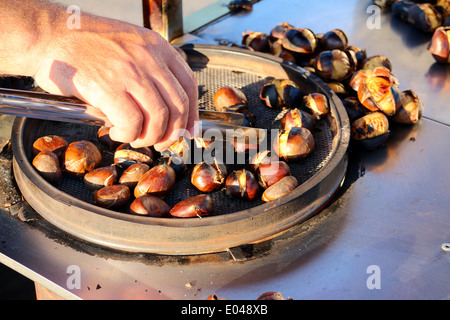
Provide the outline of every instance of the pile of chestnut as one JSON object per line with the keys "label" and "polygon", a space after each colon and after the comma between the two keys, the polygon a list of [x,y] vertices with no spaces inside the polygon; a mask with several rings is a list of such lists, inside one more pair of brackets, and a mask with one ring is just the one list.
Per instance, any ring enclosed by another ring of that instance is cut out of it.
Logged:
{"label": "pile of chestnut", "polygon": [[428,48],[435,60],[439,63],[450,63],[450,1],[446,0],[439,0],[427,1],[423,0],[417,1],[391,0],[373,0],[374,3],[383,9],[390,9],[394,17],[412,25],[419,30],[428,33],[433,34]]}
{"label": "pile of chestnut", "polygon": [[311,73],[321,78],[341,99],[351,122],[351,135],[352,141],[372,151],[385,143],[389,135],[389,122],[394,122],[404,124],[415,124],[421,119],[423,111],[423,104],[415,92],[411,90],[400,91],[398,80],[392,72],[392,64],[388,57],[381,55],[368,56],[365,50],[349,44],[348,38],[344,31],[337,29],[332,30],[323,34],[316,34],[308,28],[300,28],[293,26],[285,21],[273,27],[270,33],[248,31],[243,34],[241,47],[252,50],[271,54],[302,67]]}

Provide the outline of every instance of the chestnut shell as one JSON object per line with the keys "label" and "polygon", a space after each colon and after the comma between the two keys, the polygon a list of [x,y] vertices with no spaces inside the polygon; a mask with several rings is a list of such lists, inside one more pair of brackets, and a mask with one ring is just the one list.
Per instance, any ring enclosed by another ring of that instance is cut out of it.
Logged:
{"label": "chestnut shell", "polygon": [[213,99],[214,106],[217,111],[223,111],[224,108],[228,108],[238,106],[247,106],[248,102],[246,97],[244,93],[241,89],[229,86],[225,86],[218,89],[215,93]]}
{"label": "chestnut shell", "polygon": [[314,147],[314,139],[311,133],[308,129],[300,127],[295,127],[289,130],[281,130],[278,135],[278,137],[274,139],[273,149],[278,156],[282,159],[288,162],[295,162],[300,160],[306,157],[313,151]]}
{"label": "chestnut shell", "polygon": [[213,210],[213,202],[211,197],[207,194],[201,194],[196,196],[185,199],[181,201],[174,205],[170,211],[170,215],[180,218],[186,218],[201,217],[206,216],[211,214]]}
{"label": "chestnut shell", "polygon": [[135,163],[130,166],[125,170],[124,170],[119,179],[119,184],[127,185],[130,189],[133,189],[142,178],[144,175],[150,168],[151,167],[144,163]]}
{"label": "chestnut shell", "polygon": [[262,200],[265,202],[269,202],[277,199],[285,195],[295,189],[298,185],[298,181],[295,177],[290,175],[291,176],[286,176],[265,190],[262,196]]}
{"label": "chestnut shell", "polygon": [[152,150],[148,147],[134,148],[128,143],[122,143],[116,150],[114,154],[114,164],[118,165],[125,169],[133,164],[138,163],[144,163],[151,166],[156,158]]}
{"label": "chestnut shell", "polygon": [[33,159],[32,164],[34,167],[43,178],[50,183],[55,184],[61,181],[63,176],[61,168],[59,159],[57,155],[51,151],[43,150],[36,155]]}
{"label": "chestnut shell", "polygon": [[139,181],[136,186],[134,190],[134,194],[136,198],[137,198],[145,194],[150,194],[162,198],[166,197],[170,193],[174,186],[176,181],[176,175],[174,170],[168,165],[162,164],[154,167],[147,171]]}
{"label": "chestnut shell", "polygon": [[210,192],[216,190],[222,186],[228,173],[225,165],[217,162],[211,163],[204,161],[195,165],[191,174],[191,183],[199,190],[203,192]]}
{"label": "chestnut shell", "polygon": [[90,171],[100,166],[102,162],[102,156],[98,148],[90,141],[83,140],[70,143],[66,150],[64,154],[64,168],[66,172],[70,175],[76,177],[82,177],[85,173]]}
{"label": "chestnut shell", "polygon": [[170,206],[163,200],[155,196],[147,194],[133,200],[130,206],[130,213],[152,217],[157,217],[161,218],[170,216]]}
{"label": "chestnut shell", "polygon": [[118,173],[116,167],[113,165],[106,167],[100,167],[93,170],[85,174],[83,179],[86,186],[89,190],[94,191],[99,189],[103,187],[112,185],[116,183],[118,179]]}
{"label": "chestnut shell", "polygon": [[37,138],[33,144],[33,155],[35,156],[40,152],[45,150],[50,151],[57,155],[59,157],[63,154],[68,145],[68,143],[65,139],[60,136],[54,135],[48,135]]}
{"label": "chestnut shell", "polygon": [[257,181],[255,176],[249,171],[245,169],[235,170],[227,177],[225,183],[227,193],[231,195],[240,199],[247,200],[252,200],[258,196],[260,190],[259,185]]}
{"label": "chestnut shell", "polygon": [[110,209],[122,207],[127,203],[131,196],[130,190],[127,186],[123,185],[110,185],[112,186],[107,186],[100,189],[94,191],[94,203],[99,206],[106,208],[110,208]]}
{"label": "chestnut shell", "polygon": [[271,186],[283,178],[283,177],[291,175],[291,171],[289,166],[286,162],[282,161],[272,161],[269,163],[263,163],[259,165],[255,173],[259,185],[265,189]]}

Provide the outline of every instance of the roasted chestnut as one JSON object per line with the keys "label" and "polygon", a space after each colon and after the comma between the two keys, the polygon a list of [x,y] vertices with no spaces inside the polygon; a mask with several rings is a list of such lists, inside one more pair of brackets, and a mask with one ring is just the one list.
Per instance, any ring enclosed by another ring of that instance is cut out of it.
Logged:
{"label": "roasted chestnut", "polygon": [[111,139],[109,134],[110,128],[108,127],[104,126],[100,127],[97,133],[97,138],[99,142],[106,146],[109,151],[113,151],[117,149],[121,144],[120,142],[115,141]]}
{"label": "roasted chestnut", "polygon": [[211,163],[204,161],[195,165],[191,174],[191,183],[199,190],[203,192],[210,192],[216,190],[222,186],[225,181],[228,172],[225,164],[215,161]]}
{"label": "roasted chestnut", "polygon": [[147,194],[135,199],[130,206],[130,213],[147,216],[154,217],[170,217],[170,206],[163,200],[155,196]]}
{"label": "roasted chestnut", "polygon": [[408,8],[408,22],[410,23],[420,30],[427,32],[433,32],[442,25],[443,19],[442,13],[437,10],[433,4],[427,3],[418,3]]}
{"label": "roasted chestnut", "polygon": [[266,106],[270,108],[279,109],[292,108],[298,106],[301,102],[303,95],[299,88],[292,80],[282,79],[274,79],[265,84],[262,89],[260,93],[260,99]]}
{"label": "roasted chestnut", "polygon": [[293,28],[288,28],[284,34],[284,37],[281,38],[283,47],[291,51],[303,54],[310,54],[314,53],[317,47],[317,39],[315,34],[310,29],[304,28],[299,28],[291,27]]}
{"label": "roasted chestnut", "polygon": [[260,164],[265,163],[269,163],[272,159],[272,154],[270,150],[262,150],[264,151],[260,151],[253,155],[254,156],[250,159],[248,167],[251,172],[255,173],[255,172]]}
{"label": "roasted chestnut", "polygon": [[317,119],[321,119],[328,115],[330,109],[327,97],[323,94],[319,93],[311,93],[303,97],[303,99],[304,105],[311,114]]}
{"label": "roasted chestnut", "polygon": [[422,100],[418,97],[416,93],[411,90],[406,90],[401,93],[401,107],[392,118],[394,122],[406,124],[412,124],[417,123],[421,119],[423,112],[423,104]]}
{"label": "roasted chestnut", "polygon": [[214,106],[217,111],[223,111],[224,108],[227,108],[239,106],[247,106],[248,104],[247,98],[242,90],[238,88],[227,86],[225,86],[218,89],[215,93],[213,99]]}
{"label": "roasted chestnut", "polygon": [[396,1],[396,2],[392,4],[391,10],[393,16],[398,18],[403,21],[408,22],[409,13],[409,9],[417,4],[411,1]]}
{"label": "roasted chestnut", "polygon": [[169,165],[175,171],[177,178],[181,177],[187,169],[187,166],[181,157],[177,155],[173,154],[174,155],[166,156],[162,157],[157,160],[157,165],[164,164]]}
{"label": "roasted chestnut", "polygon": [[306,157],[313,151],[314,147],[314,140],[313,136],[309,130],[305,128],[299,127],[295,127],[289,130],[282,130],[278,133],[278,137],[275,138],[273,144],[273,149],[278,156],[282,159],[288,162],[293,162],[298,161]]}
{"label": "roasted chestnut", "polygon": [[63,138],[59,136],[55,135],[47,135],[37,139],[33,144],[33,155],[35,156],[40,152],[45,150],[50,151],[57,155],[59,157],[61,156],[67,147],[68,146],[68,142]]}
{"label": "roasted chestnut", "polygon": [[265,189],[271,186],[280,180],[284,177],[291,174],[290,168],[286,162],[282,161],[270,161],[272,162],[260,164],[255,172],[255,175],[260,186]]}
{"label": "roasted chestnut", "polygon": [[356,119],[361,117],[370,112],[359,102],[358,98],[354,97],[348,97],[346,98],[341,100],[345,109],[350,120],[351,121],[356,120]]}
{"label": "roasted chestnut", "polygon": [[170,210],[170,214],[175,217],[182,218],[203,217],[211,214],[213,210],[213,202],[211,197],[207,194],[201,194],[196,196],[188,198],[179,202]]}
{"label": "roasted chestnut", "polygon": [[277,199],[287,194],[293,190],[298,186],[298,179],[291,175],[284,177],[280,180],[265,190],[262,196],[262,200],[265,202],[269,202]]}
{"label": "roasted chestnut", "polygon": [[50,183],[55,184],[61,181],[63,176],[61,168],[59,159],[57,155],[51,151],[43,150],[36,155],[33,160],[32,164],[38,172],[44,179]]}
{"label": "roasted chestnut", "polygon": [[114,154],[114,164],[115,164],[125,169],[131,165],[137,163],[144,163],[151,166],[156,158],[152,150],[148,147],[134,148],[128,143],[122,143],[116,150]]}
{"label": "roasted chestnut", "polygon": [[130,190],[127,186],[123,185],[110,185],[112,186],[107,186],[100,189],[94,191],[94,203],[99,206],[106,208],[110,208],[110,209],[122,207],[127,203],[131,196]]}
{"label": "roasted chestnut", "polygon": [[346,86],[341,82],[334,81],[332,82],[327,82],[326,84],[340,97],[344,97],[348,96],[348,92]]}
{"label": "roasted chestnut", "polygon": [[289,130],[294,127],[302,127],[306,128],[311,131],[313,130],[315,124],[315,120],[314,116],[306,112],[306,111],[296,108],[290,110],[286,113],[284,115],[281,120],[281,126],[283,130]]}
{"label": "roasted chestnut", "polygon": [[315,72],[321,78],[326,81],[341,81],[347,78],[353,74],[356,70],[357,64],[355,53],[351,50],[344,50],[335,49],[333,50],[322,51],[317,57],[314,64]]}
{"label": "roasted chestnut", "polygon": [[144,175],[150,168],[151,167],[144,163],[135,163],[130,166],[126,169],[124,170],[119,179],[119,184],[127,185],[130,189],[131,190],[133,190],[137,184],[142,178]]}
{"label": "roasted chestnut", "polygon": [[401,96],[398,81],[389,70],[383,67],[378,67],[372,70],[358,70],[350,80],[350,86],[357,91],[358,98],[362,105],[371,111],[376,111],[380,110],[388,116],[393,116],[401,106]]}
{"label": "roasted chestnut", "polygon": [[102,167],[97,168],[85,174],[83,179],[85,185],[89,190],[94,191],[99,189],[103,187],[112,185],[116,183],[118,179],[118,173],[116,168],[113,164],[112,166]]}
{"label": "roasted chestnut", "polygon": [[169,166],[164,164],[155,166],[146,172],[141,179],[137,184],[134,190],[134,196],[137,198],[146,194],[150,194],[162,198],[166,197],[170,193],[174,186],[176,181],[176,175],[174,170]]}
{"label": "roasted chestnut", "polygon": [[85,173],[90,171],[100,166],[102,162],[102,156],[99,150],[96,145],[89,141],[83,140],[70,143],[66,150],[64,154],[64,168],[69,175],[76,177],[82,177]]}
{"label": "roasted chestnut", "polygon": [[433,34],[430,44],[428,49],[434,58],[438,63],[450,63],[450,27],[439,27]]}
{"label": "roasted chestnut", "polygon": [[294,28],[293,26],[286,22],[282,22],[280,23],[271,29],[270,36],[276,39],[279,39],[284,38],[287,31],[288,30]]}
{"label": "roasted chestnut", "polygon": [[321,50],[333,50],[335,49],[344,50],[347,48],[348,44],[348,38],[344,31],[340,29],[333,29],[333,30],[326,32],[320,39],[320,46]]}
{"label": "roasted chestnut", "polygon": [[280,292],[269,291],[262,294],[256,299],[258,300],[286,300],[282,295]]}
{"label": "roasted chestnut", "polygon": [[357,61],[357,69],[360,69],[364,60],[367,58],[367,54],[365,49],[362,49],[353,45],[351,45],[346,49],[354,52],[355,57]]}
{"label": "roasted chestnut", "polygon": [[227,193],[231,195],[240,199],[248,200],[252,200],[260,193],[260,188],[258,183],[254,175],[249,171],[245,169],[235,170],[230,173],[225,182],[226,189]]}
{"label": "roasted chestnut", "polygon": [[389,123],[388,119],[384,113],[380,112],[372,112],[354,121],[351,125],[351,138],[356,141],[360,143],[360,145],[366,149],[371,150],[375,149],[384,143],[387,139],[389,135]]}
{"label": "roasted chestnut", "polygon": [[269,47],[269,35],[265,33],[261,32],[248,31],[242,34],[242,44],[251,48],[256,51],[261,52],[269,52],[270,48]]}
{"label": "roasted chestnut", "polygon": [[378,67],[383,67],[389,70],[390,72],[393,69],[392,64],[389,58],[383,55],[377,55],[366,58],[362,63],[361,68],[362,69],[366,70],[368,69],[372,70]]}

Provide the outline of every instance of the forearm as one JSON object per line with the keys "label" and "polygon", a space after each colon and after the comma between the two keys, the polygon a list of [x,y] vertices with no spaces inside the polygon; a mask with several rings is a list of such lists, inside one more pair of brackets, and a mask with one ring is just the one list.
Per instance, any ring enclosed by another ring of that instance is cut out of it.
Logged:
{"label": "forearm", "polygon": [[63,14],[66,12],[62,6],[44,1],[38,0],[0,0],[0,74],[9,75],[16,75],[33,76],[37,70],[40,57],[44,56],[46,48],[49,48],[53,38],[62,24]]}

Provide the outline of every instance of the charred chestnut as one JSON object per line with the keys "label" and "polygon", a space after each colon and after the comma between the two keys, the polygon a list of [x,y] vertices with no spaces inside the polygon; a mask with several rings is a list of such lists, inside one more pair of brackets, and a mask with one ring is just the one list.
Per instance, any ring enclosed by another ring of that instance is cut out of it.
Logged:
{"label": "charred chestnut", "polygon": [[225,164],[216,162],[210,163],[204,161],[195,165],[191,174],[191,183],[199,190],[203,192],[210,192],[217,189],[221,187],[225,181],[227,174],[227,169]]}
{"label": "charred chestnut", "polygon": [[281,39],[285,37],[286,32],[290,29],[294,28],[293,26],[286,22],[282,22],[280,23],[271,29],[270,36],[276,39]]}
{"label": "charred chestnut", "polygon": [[287,194],[293,190],[298,186],[298,181],[294,176],[290,175],[291,176],[286,176],[265,190],[262,196],[262,200],[265,202],[269,202],[277,199]]}
{"label": "charred chestnut", "polygon": [[440,27],[434,32],[428,49],[434,58],[438,63],[450,63],[450,27]]}
{"label": "charred chestnut", "polygon": [[376,55],[367,58],[362,62],[361,69],[368,70],[372,70],[379,67],[383,67],[389,70],[390,72],[393,69],[392,64],[389,58],[383,55]]}
{"label": "charred chestnut", "polygon": [[273,149],[280,158],[288,162],[293,162],[298,161],[306,157],[313,151],[314,147],[314,140],[313,136],[309,130],[305,128],[299,127],[295,127],[289,130],[281,130],[278,135],[278,137],[274,139]]}
{"label": "charred chestnut", "polygon": [[83,140],[70,143],[66,150],[64,154],[64,169],[71,175],[75,177],[82,177],[86,173],[100,166],[102,162],[102,156],[98,148],[90,141]]}
{"label": "charred chestnut", "polygon": [[362,105],[371,111],[376,111],[380,110],[388,116],[394,115],[400,107],[401,103],[401,93],[399,88],[398,81],[391,73],[389,70],[383,67],[378,67],[373,70],[360,70],[356,72],[350,81],[350,86],[357,91],[358,98]]}
{"label": "charred chestnut", "polygon": [[243,169],[239,170],[234,170],[227,178],[225,184],[227,193],[231,195],[240,199],[249,200],[254,199],[259,193],[259,185],[254,175],[250,171]]}
{"label": "charred chestnut", "polygon": [[97,133],[97,138],[99,142],[106,146],[108,150],[112,151],[118,148],[121,144],[122,143],[112,140],[109,134],[110,129],[111,128],[102,126],[103,127],[100,127]]}
{"label": "charred chestnut", "polygon": [[332,30],[327,32],[321,37],[320,42],[320,48],[323,50],[333,50],[335,49],[344,50],[347,48],[348,44],[348,38],[344,31],[340,29],[334,29]]}
{"label": "charred chestnut", "polygon": [[248,102],[246,97],[244,93],[241,89],[229,86],[225,86],[218,89],[215,93],[213,99],[214,106],[217,111],[223,111],[224,108],[237,107],[235,106],[243,107],[247,106]]}
{"label": "charred chestnut", "polygon": [[321,119],[328,115],[330,109],[327,97],[323,94],[319,93],[311,93],[303,97],[303,99],[304,105],[311,114],[317,119]]}
{"label": "charred chestnut", "polygon": [[351,125],[351,135],[352,139],[360,143],[361,146],[367,149],[371,150],[375,149],[384,143],[387,139],[389,135],[389,122],[385,114],[381,112],[374,112],[366,115],[354,121]]}
{"label": "charred chestnut", "polygon": [[110,186],[107,186],[100,189],[94,191],[94,203],[99,206],[106,208],[118,208],[123,206],[127,203],[130,198],[131,194],[129,188],[124,185],[114,185]]}
{"label": "charred chestnut", "polygon": [[125,169],[131,165],[137,163],[144,163],[150,166],[152,165],[155,159],[155,155],[154,155],[152,150],[148,147],[134,148],[128,143],[122,143],[116,150],[114,154],[114,164],[118,165]]}
{"label": "charred chestnut", "polygon": [[418,97],[416,93],[411,90],[406,90],[401,93],[401,107],[392,118],[394,122],[406,124],[412,124],[417,123],[421,119],[423,112],[423,104],[422,100]]}
{"label": "charred chestnut", "polygon": [[162,198],[166,197],[170,193],[174,186],[176,181],[176,175],[174,170],[170,166],[166,165],[157,165],[152,168],[145,173],[141,179],[137,184],[134,190],[134,196],[137,198],[146,194],[150,194]]}
{"label": "charred chestnut", "polygon": [[57,155],[51,151],[43,150],[36,155],[33,160],[32,164],[38,172],[40,176],[41,176],[47,181],[53,184],[59,183],[62,179],[62,172],[59,159]]}
{"label": "charred chestnut", "polygon": [[314,53],[317,47],[317,39],[315,34],[310,29],[304,28],[288,28],[284,34],[284,37],[281,38],[283,47],[291,51],[303,54],[310,54]]}
{"label": "charred chestnut", "polygon": [[437,10],[433,4],[427,3],[418,3],[408,8],[408,22],[410,23],[420,30],[427,32],[433,32],[442,25],[443,19],[442,13]]}
{"label": "charred chestnut", "polygon": [[269,163],[263,163],[259,165],[255,173],[255,175],[260,186],[265,189],[271,186],[280,180],[284,177],[291,174],[290,168],[286,162],[282,161],[273,161]]}
{"label": "charred chestnut", "polygon": [[211,214],[213,210],[213,204],[212,199],[209,195],[205,194],[201,194],[190,198],[188,198],[179,202],[170,210],[170,214],[175,217],[182,218],[203,217]]}
{"label": "charred chestnut", "polygon": [[126,185],[130,188],[130,190],[134,189],[137,184],[142,178],[144,175],[150,168],[147,164],[143,163],[135,163],[130,166],[126,169],[124,170],[119,179],[119,184]]}
{"label": "charred chestnut", "polygon": [[299,88],[293,81],[285,79],[274,79],[265,84],[262,89],[260,93],[260,98],[264,105],[270,108],[277,109],[282,109],[295,107],[300,104],[303,95]]}
{"label": "charred chestnut", "polygon": [[269,35],[265,33],[261,32],[248,31],[244,33],[243,32],[242,40],[242,44],[251,48],[256,51],[261,52],[269,52]]}
{"label": "charred chestnut", "polygon": [[346,98],[341,100],[345,109],[350,120],[351,121],[355,120],[358,118],[360,118],[366,114],[370,112],[363,106],[362,105],[356,97],[348,97]]}
{"label": "charred chestnut", "polygon": [[109,166],[107,167],[101,167],[94,169],[91,171],[86,173],[83,178],[85,186],[90,190],[93,191],[97,190],[103,187],[112,185],[116,183],[118,179],[118,174],[117,170],[115,166]]}
{"label": "charred chestnut", "polygon": [[282,117],[281,122],[281,126],[283,130],[289,130],[294,127],[302,127],[306,128],[311,131],[313,130],[315,122],[315,117],[310,114],[302,110],[296,108],[290,110]]}
{"label": "charred chestnut", "polygon": [[154,217],[170,217],[170,206],[163,200],[155,196],[149,195],[144,195],[138,198],[137,198],[131,203],[130,208],[130,213],[147,216]]}
{"label": "charred chestnut", "polygon": [[342,51],[344,50],[335,49],[330,51],[329,50],[321,52],[316,59],[314,64],[315,72],[321,78],[326,81],[341,81],[347,78],[352,75],[355,71],[357,66],[357,62],[356,57],[354,52],[350,50]]}
{"label": "charred chestnut", "polygon": [[352,51],[353,51],[357,62],[357,69],[360,69],[364,60],[366,60],[367,56],[366,50],[352,45],[350,45],[347,50]]}
{"label": "charred chestnut", "polygon": [[59,136],[55,135],[47,135],[37,139],[33,144],[33,155],[35,156],[42,151],[46,150],[49,151],[53,152],[55,154],[59,157],[63,154],[68,145],[68,142],[63,138]]}

